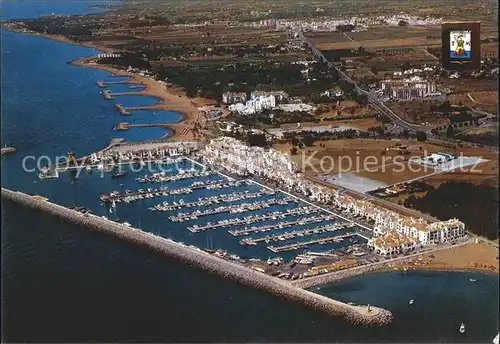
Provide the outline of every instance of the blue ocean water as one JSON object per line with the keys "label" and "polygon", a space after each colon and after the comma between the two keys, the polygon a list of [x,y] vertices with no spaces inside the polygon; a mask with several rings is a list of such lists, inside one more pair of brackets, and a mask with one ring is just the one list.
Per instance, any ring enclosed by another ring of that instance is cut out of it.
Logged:
{"label": "blue ocean water", "polygon": [[[212,276],[104,236],[71,227],[55,219],[6,204],[2,214],[4,306],[4,340],[53,342],[98,341],[174,342],[179,341],[346,341],[489,342],[498,330],[498,277],[459,273],[443,273],[381,274],[363,277],[322,288],[318,292],[347,301],[380,305],[394,312],[397,321],[386,327],[372,329],[348,325],[344,321],[327,317],[299,306]],[[146,214],[146,208],[164,200],[155,199],[133,204],[119,205],[113,214],[99,204],[99,194],[113,190],[138,189],[134,179],[141,174],[130,173],[123,179],[111,180],[109,173],[103,179],[95,172],[73,179],[71,173],[65,173],[57,180],[39,181],[35,173],[24,172],[21,167],[23,156],[64,155],[69,149],[81,155],[103,147],[110,138],[121,133],[113,131],[113,126],[124,119],[114,113],[113,102],[104,100],[94,82],[98,80],[123,80],[100,71],[68,65],[67,61],[94,54],[93,50],[2,30],[2,142],[16,145],[17,153],[2,157],[2,185],[17,190],[45,195],[57,203],[85,205],[96,213],[131,223],[161,235],[202,246],[227,247],[231,252],[243,249],[224,229],[205,236],[192,234],[181,227],[173,226],[166,213]],[[58,14],[84,13],[89,2],[2,2],[2,15],[21,18],[54,12]],[[126,132],[130,140],[156,138],[158,128],[142,128]],[[187,201],[205,196],[230,192],[235,190],[219,190],[182,197]],[[149,115],[156,116],[154,112],[140,111],[125,119],[142,121]],[[464,320],[469,328],[465,336],[457,336],[457,325]],[[267,258],[269,251],[259,246],[251,254]],[[158,116],[175,119],[175,113],[156,112]],[[175,182],[172,187],[187,186],[190,181]],[[408,309],[408,298],[416,299],[415,307]],[[471,284],[468,278],[476,278],[479,282]],[[259,187],[253,186],[247,190],[255,192]],[[152,183],[142,187],[159,187]],[[220,214],[211,219],[224,219]],[[206,179],[222,178],[214,175]],[[212,220],[203,218],[202,223]]]}

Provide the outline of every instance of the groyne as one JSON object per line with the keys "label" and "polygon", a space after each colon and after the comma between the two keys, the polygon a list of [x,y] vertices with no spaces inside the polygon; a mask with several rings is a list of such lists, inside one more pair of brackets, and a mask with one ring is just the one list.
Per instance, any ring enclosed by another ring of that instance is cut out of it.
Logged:
{"label": "groyne", "polygon": [[104,99],[109,100],[110,100],[114,99],[113,95],[112,95],[110,90],[105,90],[102,92]]}
{"label": "groyne", "polygon": [[132,115],[132,113],[127,110],[123,105],[119,104],[115,104],[115,108],[121,115],[128,116]]}
{"label": "groyne", "polygon": [[322,296],[297,287],[286,281],[283,281],[237,263],[231,262],[205,252],[128,226],[113,222],[103,218],[92,215],[85,215],[81,213],[44,200],[37,199],[26,194],[2,188],[2,200],[14,203],[55,216],[66,222],[115,237],[152,250],[178,260],[189,265],[205,270],[224,278],[230,279],[244,285],[268,292],[276,296],[299,303],[310,308],[323,312],[329,315],[342,317],[352,323],[374,326],[380,326],[390,323],[393,317],[390,311],[376,307],[351,305]]}

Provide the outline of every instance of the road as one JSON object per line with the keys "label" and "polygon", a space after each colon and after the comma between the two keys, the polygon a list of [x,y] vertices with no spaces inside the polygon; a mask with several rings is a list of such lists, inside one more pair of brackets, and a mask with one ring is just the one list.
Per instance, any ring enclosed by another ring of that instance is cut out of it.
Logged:
{"label": "road", "polygon": [[[427,138],[441,143],[456,144],[458,141],[451,139],[447,139],[433,133],[423,126],[407,122],[399,116],[392,110],[388,107],[376,96],[358,86],[349,76],[332,63],[328,61],[322,52],[318,50],[314,44],[305,36],[303,32],[297,32],[298,36],[304,43],[308,45],[316,57],[325,62],[329,68],[335,69],[338,72],[340,79],[353,84],[358,92],[367,96],[369,106],[370,106],[380,113],[386,116],[395,124],[399,127],[408,130],[408,132],[413,133],[417,131],[422,131],[426,132]],[[462,141],[461,144],[471,147],[479,147],[480,145],[470,142]],[[488,146],[482,146],[485,148],[493,151],[498,152],[498,147]],[[481,113],[479,110],[475,112]]]}
{"label": "road", "polygon": [[318,50],[314,44],[301,32],[298,34],[301,39],[304,43],[308,45],[315,55],[321,60],[327,63],[328,67],[334,69],[338,72],[340,79],[353,84],[358,92],[367,96],[369,105],[382,114],[386,115],[389,118],[396,124],[404,129],[406,129],[410,132],[415,132],[421,130],[421,126],[409,123],[400,117],[384,104],[375,96],[369,92],[359,87],[347,74],[342,71],[332,63],[326,59],[322,52]]}

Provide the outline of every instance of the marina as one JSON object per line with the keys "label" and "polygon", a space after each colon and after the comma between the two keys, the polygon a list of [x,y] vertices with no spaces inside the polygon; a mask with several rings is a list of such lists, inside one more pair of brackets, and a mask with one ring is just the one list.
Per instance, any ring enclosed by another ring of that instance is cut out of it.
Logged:
{"label": "marina", "polygon": [[62,220],[88,229],[92,231],[99,232],[157,252],[203,270],[211,272],[219,276],[230,279],[253,288],[265,291],[282,298],[294,301],[311,308],[333,316],[340,316],[350,322],[358,324],[382,326],[390,323],[393,318],[392,312],[373,306],[361,306],[344,303],[297,287],[288,282],[273,277],[263,273],[260,268],[251,268],[209,253],[197,248],[154,235],[135,228],[128,224],[121,224],[90,214],[86,214],[54,204],[48,201],[38,200],[28,195],[2,188],[2,199],[11,202],[23,205],[32,209],[56,216]]}
{"label": "marina", "polygon": [[123,194],[116,190],[108,194],[101,195],[100,200],[105,203],[111,204],[112,203],[129,203],[151,198],[172,195],[184,195],[191,194],[194,190],[209,189],[216,189],[236,187],[250,183],[245,181],[209,181],[207,182],[194,182],[189,187],[177,189],[169,189],[165,187],[157,188],[139,189],[137,192],[127,191]]}
{"label": "marina", "polygon": [[340,229],[346,228],[346,225],[329,225],[325,226],[322,226],[310,229],[298,230],[287,233],[273,235],[269,235],[264,237],[254,239],[250,238],[242,239],[240,242],[241,245],[256,245],[262,242],[268,243],[272,241],[283,241],[298,238],[296,237],[301,237],[328,232],[333,232]]}
{"label": "marina", "polygon": [[190,231],[194,233],[203,232],[203,231],[212,230],[222,227],[238,226],[246,224],[261,222],[269,220],[273,220],[282,219],[289,216],[299,216],[318,212],[318,210],[313,207],[308,207],[306,206],[287,210],[284,212],[273,212],[269,214],[250,216],[244,217],[243,219],[235,218],[231,219],[221,220],[215,223],[210,222],[205,225],[194,225],[186,228]]}
{"label": "marina", "polygon": [[180,213],[174,216],[170,216],[169,219],[175,222],[181,222],[188,219],[195,220],[199,217],[207,216],[224,213],[228,213],[232,214],[241,213],[249,211],[261,210],[268,207],[272,205],[286,205],[297,201],[292,198],[285,198],[283,199],[272,199],[267,201],[242,204],[230,206],[226,206],[218,207],[214,209],[209,209],[202,211],[198,210],[191,213]]}
{"label": "marina", "polygon": [[309,245],[316,244],[337,243],[342,242],[344,239],[356,236],[358,235],[355,233],[348,234],[318,239],[311,240],[304,242],[300,242],[283,246],[277,246],[279,247],[271,246],[266,247],[274,253],[277,253],[296,250],[307,247]]}
{"label": "marina", "polygon": [[170,204],[166,201],[153,207],[149,208],[149,210],[154,211],[159,211],[163,212],[193,207],[206,206],[219,203],[224,203],[241,200],[256,198],[260,197],[264,195],[274,195],[275,193],[271,191],[263,190],[262,192],[252,193],[247,191],[243,192],[234,192],[234,193],[208,197],[200,197],[198,201],[192,202],[186,202],[182,199],[177,202],[174,201],[173,204]]}
{"label": "marina", "polygon": [[262,226],[257,226],[249,228],[246,228],[242,230],[230,230],[229,233],[234,236],[243,236],[248,235],[252,233],[260,233],[272,231],[278,229],[288,228],[294,226],[299,226],[321,222],[331,221],[337,217],[330,215],[325,216],[315,216],[307,218],[302,218],[298,220],[291,221],[285,222],[280,222],[275,224]]}
{"label": "marina", "polygon": [[209,176],[213,175],[214,173],[210,171],[199,171],[192,169],[187,171],[183,170],[179,170],[178,174],[168,176],[166,172],[162,172],[156,173],[151,176],[145,175],[147,176],[135,179],[140,183],[164,183],[188,179],[192,179]]}

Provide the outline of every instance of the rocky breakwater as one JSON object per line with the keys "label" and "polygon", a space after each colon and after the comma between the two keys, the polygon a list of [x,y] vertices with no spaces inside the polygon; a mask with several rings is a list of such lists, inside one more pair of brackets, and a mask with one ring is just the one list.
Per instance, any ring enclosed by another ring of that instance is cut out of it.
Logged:
{"label": "rocky breakwater", "polygon": [[45,200],[40,200],[28,195],[2,188],[2,199],[53,215],[67,222],[81,226],[91,230],[101,232],[127,241],[179,260],[189,265],[208,271],[217,275],[257,289],[263,290],[280,297],[300,303],[306,306],[333,316],[340,316],[353,323],[374,326],[380,326],[392,322],[392,315],[389,311],[375,307],[365,307],[346,304],[308,291],[294,286],[290,283],[270,276],[237,263],[225,260],[207,252],[180,244],[168,239],[162,238],[128,226],[113,222],[103,218],[92,215],[86,215],[52,203]]}
{"label": "rocky breakwater", "polygon": [[[393,264],[395,262],[390,260],[363,266],[357,267],[339,271],[311,277],[301,280],[292,282],[293,285],[297,287],[306,289],[311,288],[315,286],[323,285],[355,277],[360,275],[382,271],[386,269],[389,264]],[[402,262],[407,260],[411,260],[411,257],[399,260]]]}

